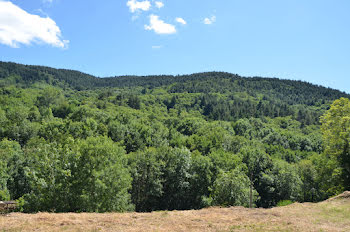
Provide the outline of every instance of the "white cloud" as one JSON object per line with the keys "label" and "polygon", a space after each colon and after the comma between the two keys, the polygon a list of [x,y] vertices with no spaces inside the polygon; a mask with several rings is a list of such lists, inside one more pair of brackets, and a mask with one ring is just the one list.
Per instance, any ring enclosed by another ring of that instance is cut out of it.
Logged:
{"label": "white cloud", "polygon": [[160,34],[172,34],[176,33],[176,29],[174,25],[168,24],[164,22],[165,21],[159,19],[159,16],[155,15],[151,14],[153,15],[150,15],[150,24],[144,26],[146,30],[154,30],[155,33]]}
{"label": "white cloud", "polygon": [[147,1],[139,1],[141,2],[134,0],[130,0],[127,2],[127,6],[129,7],[130,12],[134,13],[134,12],[142,10],[143,11],[148,11],[150,9],[151,5],[150,1],[146,0]]}
{"label": "white cloud", "polygon": [[42,0],[44,4],[45,3],[52,3],[54,1],[52,0]]}
{"label": "white cloud", "polygon": [[182,18],[178,17],[174,20],[177,22],[181,24],[185,25],[188,23]]}
{"label": "white cloud", "polygon": [[61,39],[61,33],[60,29],[52,19],[48,17],[41,17],[37,15],[33,15],[28,13],[12,3],[7,1],[0,0],[0,43],[13,47],[19,47],[19,44],[24,44],[29,45],[33,42],[40,43],[46,43],[55,47],[65,48],[70,41]]}
{"label": "white cloud", "polygon": [[162,8],[163,6],[164,8],[164,3],[159,1],[156,1],[155,4],[158,9]]}
{"label": "white cloud", "polygon": [[203,22],[205,24],[209,25],[214,23],[215,21],[216,23],[216,16],[212,16],[209,18],[205,18]]}

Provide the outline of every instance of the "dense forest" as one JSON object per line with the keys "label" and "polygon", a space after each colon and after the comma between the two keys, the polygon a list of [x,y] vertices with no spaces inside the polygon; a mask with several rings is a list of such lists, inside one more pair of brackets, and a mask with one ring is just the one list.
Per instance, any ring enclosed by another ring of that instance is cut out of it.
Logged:
{"label": "dense forest", "polygon": [[246,77],[228,73],[214,72],[175,76],[128,76],[101,78],[75,71],[0,62],[0,200],[17,200],[22,212],[80,212],[139,211],[197,209],[214,205],[231,206],[249,206],[250,185],[253,189],[253,202],[255,207],[270,207],[289,202],[321,201],[350,187],[350,94],[300,81],[282,80],[274,78]]}

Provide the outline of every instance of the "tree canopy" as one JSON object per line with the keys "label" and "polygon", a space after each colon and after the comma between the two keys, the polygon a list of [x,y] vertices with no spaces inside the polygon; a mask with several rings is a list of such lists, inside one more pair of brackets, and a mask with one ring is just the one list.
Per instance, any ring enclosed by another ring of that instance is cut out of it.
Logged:
{"label": "tree canopy", "polygon": [[218,205],[249,205],[250,186],[252,186],[253,204],[258,207],[272,207],[285,200],[318,202],[350,187],[349,136],[350,109],[349,94],[299,81],[255,77],[245,78],[234,74],[215,72],[176,76],[132,76],[99,78],[76,71],[0,62],[0,200],[17,200],[20,204],[19,210],[27,212],[47,211],[54,212],[83,212],[138,211],[194,209]]}

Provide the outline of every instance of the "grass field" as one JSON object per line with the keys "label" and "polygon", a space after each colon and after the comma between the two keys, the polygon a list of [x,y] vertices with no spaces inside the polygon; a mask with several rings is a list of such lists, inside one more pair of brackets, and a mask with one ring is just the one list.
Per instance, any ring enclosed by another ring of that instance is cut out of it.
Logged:
{"label": "grass field", "polygon": [[319,203],[295,203],[291,205],[269,209],[249,209],[241,207],[221,208],[216,207],[199,210],[181,211],[164,211],[148,213],[107,213],[103,214],[91,213],[66,213],[62,214],[46,213],[30,214],[14,213],[0,216],[0,231],[112,231],[222,231],[350,231],[350,192],[346,192],[338,197]]}

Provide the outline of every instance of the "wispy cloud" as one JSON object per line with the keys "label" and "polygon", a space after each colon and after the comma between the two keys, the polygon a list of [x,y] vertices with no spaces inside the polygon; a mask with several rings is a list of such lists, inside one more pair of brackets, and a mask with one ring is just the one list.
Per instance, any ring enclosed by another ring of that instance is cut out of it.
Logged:
{"label": "wispy cloud", "polygon": [[129,8],[130,12],[135,13],[133,12],[140,11],[147,11],[151,8],[151,4],[149,0],[143,1],[129,0],[128,2],[127,0],[127,5]]}
{"label": "wispy cloud", "polygon": [[188,23],[182,18],[178,17],[174,20],[177,22],[181,24],[185,25]]}
{"label": "wispy cloud", "polygon": [[55,21],[48,17],[41,17],[37,15],[30,14],[23,10],[19,7],[8,1],[4,1],[0,0],[0,43],[13,47],[19,47],[20,44],[24,44],[29,45],[33,42],[38,43],[45,43],[55,47],[65,48],[70,41],[61,39],[61,33],[60,28],[56,25]]}
{"label": "wispy cloud", "polygon": [[133,15],[131,19],[132,19],[132,21],[138,20],[137,19],[141,16],[137,14],[136,14],[134,15]]}
{"label": "wispy cloud", "polygon": [[203,21],[204,24],[209,25],[214,23],[215,21],[216,23],[216,16],[212,16],[209,18],[205,18]]}
{"label": "wispy cloud", "polygon": [[160,1],[156,1],[155,4],[158,9],[162,8],[163,6],[164,8],[164,3]]}
{"label": "wispy cloud", "polygon": [[166,23],[162,20],[159,19],[159,16],[155,15],[151,14],[153,15],[150,15],[150,20],[149,25],[146,25],[144,26],[146,30],[153,30],[155,33],[160,34],[172,34],[176,33],[176,28],[174,25]]}
{"label": "wispy cloud", "polygon": [[160,49],[164,46],[160,45],[154,45],[153,44],[152,49]]}
{"label": "wispy cloud", "polygon": [[[36,10],[34,10],[44,16],[48,17],[48,14],[40,8]],[[0,0],[0,1],[1,1],[2,0]]]}

